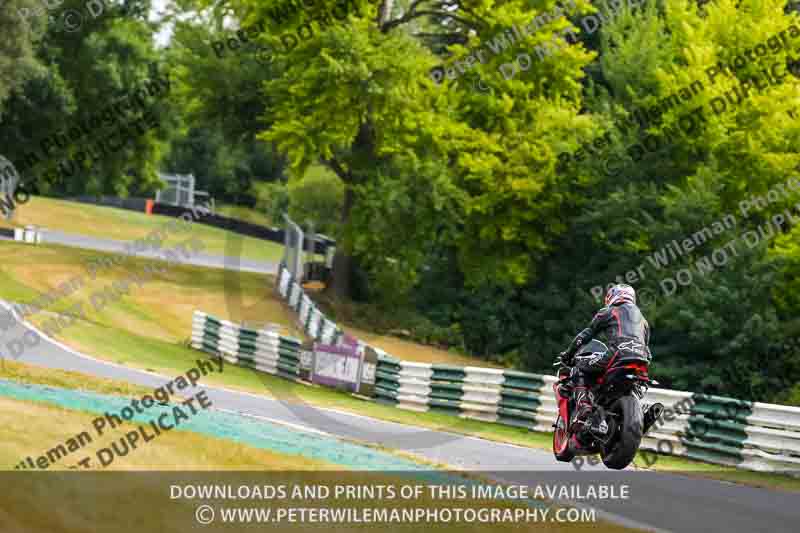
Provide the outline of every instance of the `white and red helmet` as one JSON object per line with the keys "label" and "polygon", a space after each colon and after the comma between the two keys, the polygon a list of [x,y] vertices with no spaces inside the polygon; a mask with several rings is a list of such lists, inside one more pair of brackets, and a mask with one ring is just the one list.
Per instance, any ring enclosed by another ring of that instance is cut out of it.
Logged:
{"label": "white and red helmet", "polygon": [[625,302],[628,303],[636,304],[636,294],[634,289],[630,285],[624,284],[616,284],[609,288],[605,297],[605,306],[611,306]]}

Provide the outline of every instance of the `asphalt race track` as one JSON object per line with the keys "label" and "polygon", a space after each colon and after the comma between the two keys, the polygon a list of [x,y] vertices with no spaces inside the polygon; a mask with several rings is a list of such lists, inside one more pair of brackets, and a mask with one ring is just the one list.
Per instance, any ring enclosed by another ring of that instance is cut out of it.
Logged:
{"label": "asphalt race track", "polygon": [[[181,263],[194,265],[203,267],[251,272],[263,274],[277,274],[277,264],[263,261],[256,261],[238,257],[233,258],[202,253],[197,253],[188,258],[177,257],[176,261]],[[129,242],[64,233],[49,229],[42,235],[42,242],[119,254],[124,253],[125,247]],[[149,250],[138,252],[135,256],[146,258],[164,260],[163,254],[156,251]]]}
{"label": "asphalt race track", "polygon": [[[539,483],[580,484],[584,486],[601,483],[629,485],[629,500],[581,500],[578,505],[599,509],[598,518],[610,520],[626,526],[654,531],[750,533],[762,531],[773,533],[796,531],[800,522],[800,496],[791,493],[747,487],[694,477],[629,470],[614,473],[601,466],[585,466],[578,472],[569,464],[557,463],[549,452],[494,442],[456,434],[397,424],[323,408],[314,407],[286,399],[280,401],[219,388],[203,387],[207,391],[215,407],[261,417],[268,423],[278,423],[405,451],[435,462],[449,465],[458,470],[480,471],[494,478],[514,483],[534,484]],[[125,381],[148,387],[157,387],[175,377],[158,375],[88,358],[56,342],[43,337],[38,346],[25,352],[19,359],[23,362]],[[0,335],[2,358],[8,357],[5,344],[21,336],[29,326],[18,323]]]}

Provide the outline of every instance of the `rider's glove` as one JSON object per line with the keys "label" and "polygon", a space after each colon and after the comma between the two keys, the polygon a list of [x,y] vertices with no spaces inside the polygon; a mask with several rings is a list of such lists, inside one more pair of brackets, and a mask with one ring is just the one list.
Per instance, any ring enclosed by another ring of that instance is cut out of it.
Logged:
{"label": "rider's glove", "polygon": [[571,359],[573,359],[569,356],[567,351],[563,351],[559,354],[560,356],[561,362],[567,366],[571,366]]}

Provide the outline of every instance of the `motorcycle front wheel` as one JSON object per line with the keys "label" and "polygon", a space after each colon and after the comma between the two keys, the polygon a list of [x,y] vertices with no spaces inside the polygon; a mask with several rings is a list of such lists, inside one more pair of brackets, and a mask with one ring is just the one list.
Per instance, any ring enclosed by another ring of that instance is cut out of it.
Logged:
{"label": "motorcycle front wheel", "polygon": [[640,445],[643,433],[643,419],[641,406],[638,398],[634,395],[627,395],[618,399],[610,406],[609,410],[613,415],[617,423],[615,435],[609,443],[603,447],[601,454],[602,460],[606,467],[619,470],[628,466],[633,460]]}
{"label": "motorcycle front wheel", "polygon": [[559,413],[555,426],[556,426],[553,435],[553,451],[555,456],[558,461],[567,462],[571,461],[575,456],[569,445],[570,434],[567,428],[567,423],[563,420]]}

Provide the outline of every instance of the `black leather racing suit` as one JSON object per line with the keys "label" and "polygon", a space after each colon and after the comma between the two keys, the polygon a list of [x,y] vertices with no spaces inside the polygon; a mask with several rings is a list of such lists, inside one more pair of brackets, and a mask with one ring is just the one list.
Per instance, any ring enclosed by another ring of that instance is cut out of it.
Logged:
{"label": "black leather racing suit", "polygon": [[596,313],[589,326],[577,335],[566,351],[566,357],[571,358],[580,347],[599,335],[603,334],[606,338],[609,351],[601,356],[595,356],[591,354],[575,357],[575,365],[582,374],[592,374],[604,369],[615,355],[619,356],[621,360],[633,358],[644,358],[649,361],[651,357],[649,346],[649,325],[636,304],[624,302],[619,304],[602,308]]}

